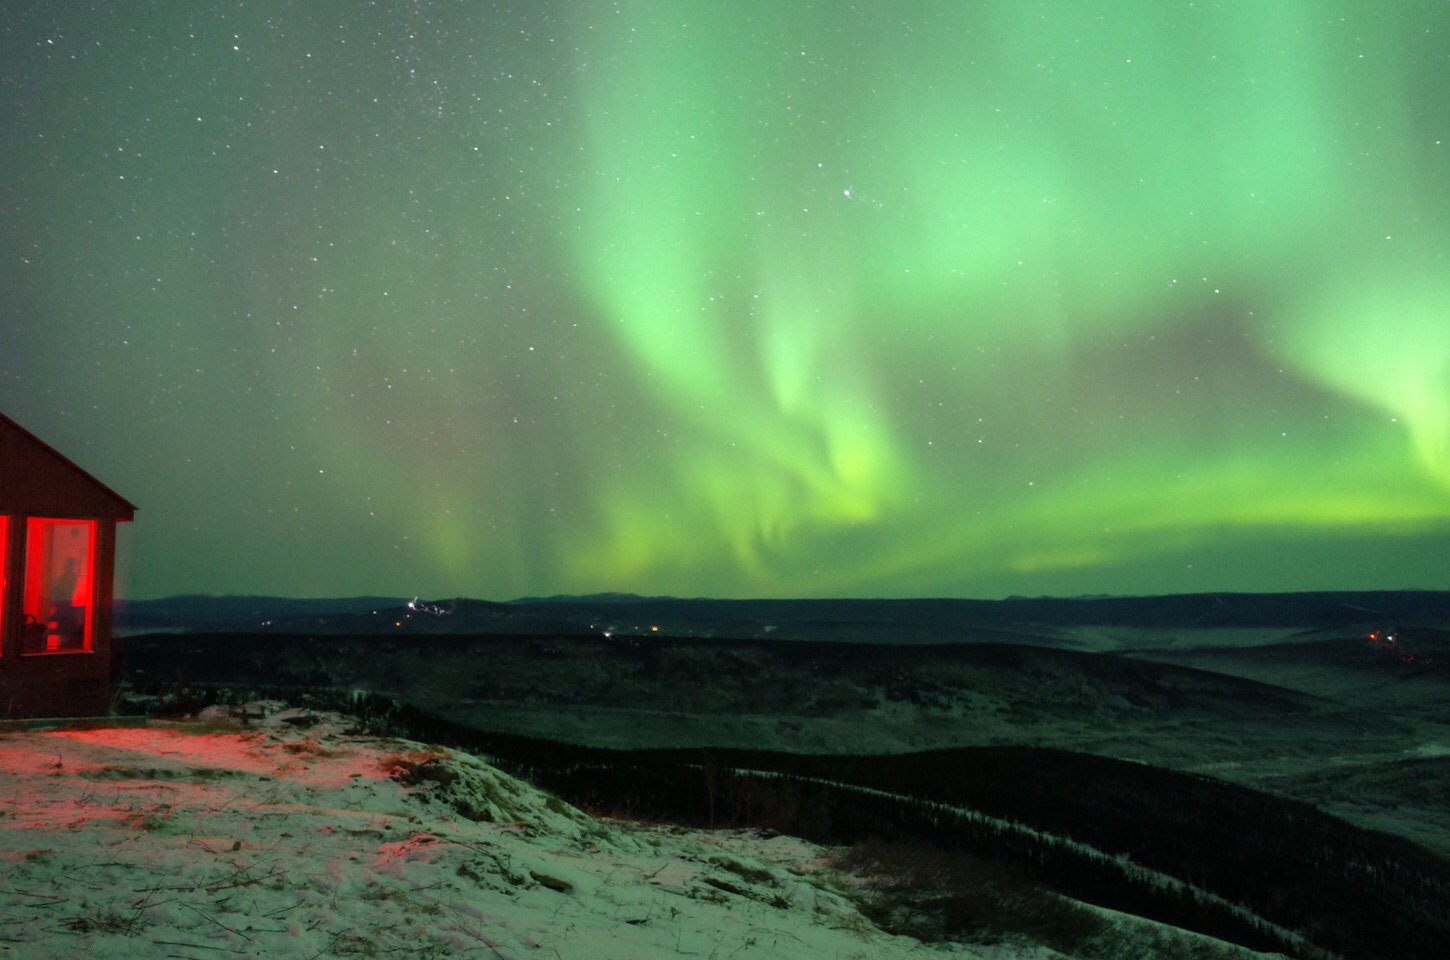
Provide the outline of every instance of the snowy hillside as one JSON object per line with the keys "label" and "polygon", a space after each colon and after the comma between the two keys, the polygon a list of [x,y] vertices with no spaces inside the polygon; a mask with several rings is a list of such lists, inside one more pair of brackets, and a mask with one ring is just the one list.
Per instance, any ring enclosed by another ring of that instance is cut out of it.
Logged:
{"label": "snowy hillside", "polygon": [[[859,912],[863,884],[833,869],[824,850],[789,837],[700,831],[597,820],[467,755],[352,732],[347,721],[283,711],[245,726],[219,721],[82,730],[0,732],[0,953],[18,957],[152,958],[480,957],[621,960],[690,956],[714,958],[891,958],[896,957],[1051,958],[1065,955],[1033,944],[929,944],[880,932]],[[1246,951],[1128,918],[1113,918],[1111,936],[1134,956],[1250,957]],[[1143,953],[1134,946],[1152,940],[1159,949]]]}

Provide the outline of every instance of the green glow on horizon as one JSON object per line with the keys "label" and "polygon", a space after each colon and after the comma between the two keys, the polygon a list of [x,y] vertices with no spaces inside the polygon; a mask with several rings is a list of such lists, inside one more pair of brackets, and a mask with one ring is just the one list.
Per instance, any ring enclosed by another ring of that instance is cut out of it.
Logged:
{"label": "green glow on horizon", "polygon": [[142,506],[131,563],[133,592],[408,593],[499,597],[612,590],[711,596],[958,595],[1441,586],[1450,572],[1450,122],[1450,7],[1285,0],[1250,5],[1005,3],[576,2],[541,0],[524,10],[425,1],[391,10],[260,3],[229,17],[85,17],[24,3],[0,49],[14,183],[4,237],[13,268],[0,302],[17,340],[0,355],[0,405]]}

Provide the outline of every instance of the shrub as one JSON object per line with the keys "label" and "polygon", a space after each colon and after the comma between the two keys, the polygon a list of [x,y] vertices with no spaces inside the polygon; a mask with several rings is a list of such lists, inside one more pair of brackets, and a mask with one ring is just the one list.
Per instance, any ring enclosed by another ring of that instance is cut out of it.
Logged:
{"label": "shrub", "polygon": [[987,944],[1023,937],[1069,954],[1104,933],[1108,923],[1098,914],[1068,899],[1041,889],[1015,870],[963,854],[939,850],[920,845],[869,841],[847,848],[835,856],[832,865],[859,878],[867,892],[861,911],[883,930],[927,941],[949,940]]}

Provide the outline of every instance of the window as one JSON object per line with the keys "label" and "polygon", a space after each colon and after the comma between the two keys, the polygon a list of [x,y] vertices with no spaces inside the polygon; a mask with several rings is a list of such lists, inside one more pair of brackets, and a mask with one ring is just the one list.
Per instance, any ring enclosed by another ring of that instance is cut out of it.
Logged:
{"label": "window", "polygon": [[96,522],[31,518],[27,521],[24,572],[22,654],[81,652],[92,649],[92,626]]}

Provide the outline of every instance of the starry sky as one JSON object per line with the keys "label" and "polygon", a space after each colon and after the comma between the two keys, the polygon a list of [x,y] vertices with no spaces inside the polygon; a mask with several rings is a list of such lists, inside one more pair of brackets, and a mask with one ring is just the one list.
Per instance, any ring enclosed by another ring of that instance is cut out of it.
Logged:
{"label": "starry sky", "polygon": [[1450,587],[1450,4],[1443,0],[1195,0],[789,0],[211,0],[80,4],[13,0],[0,14],[0,408],[140,507],[122,536],[121,594],[232,593],[510,597],[603,591],[700,596],[957,596]]}

